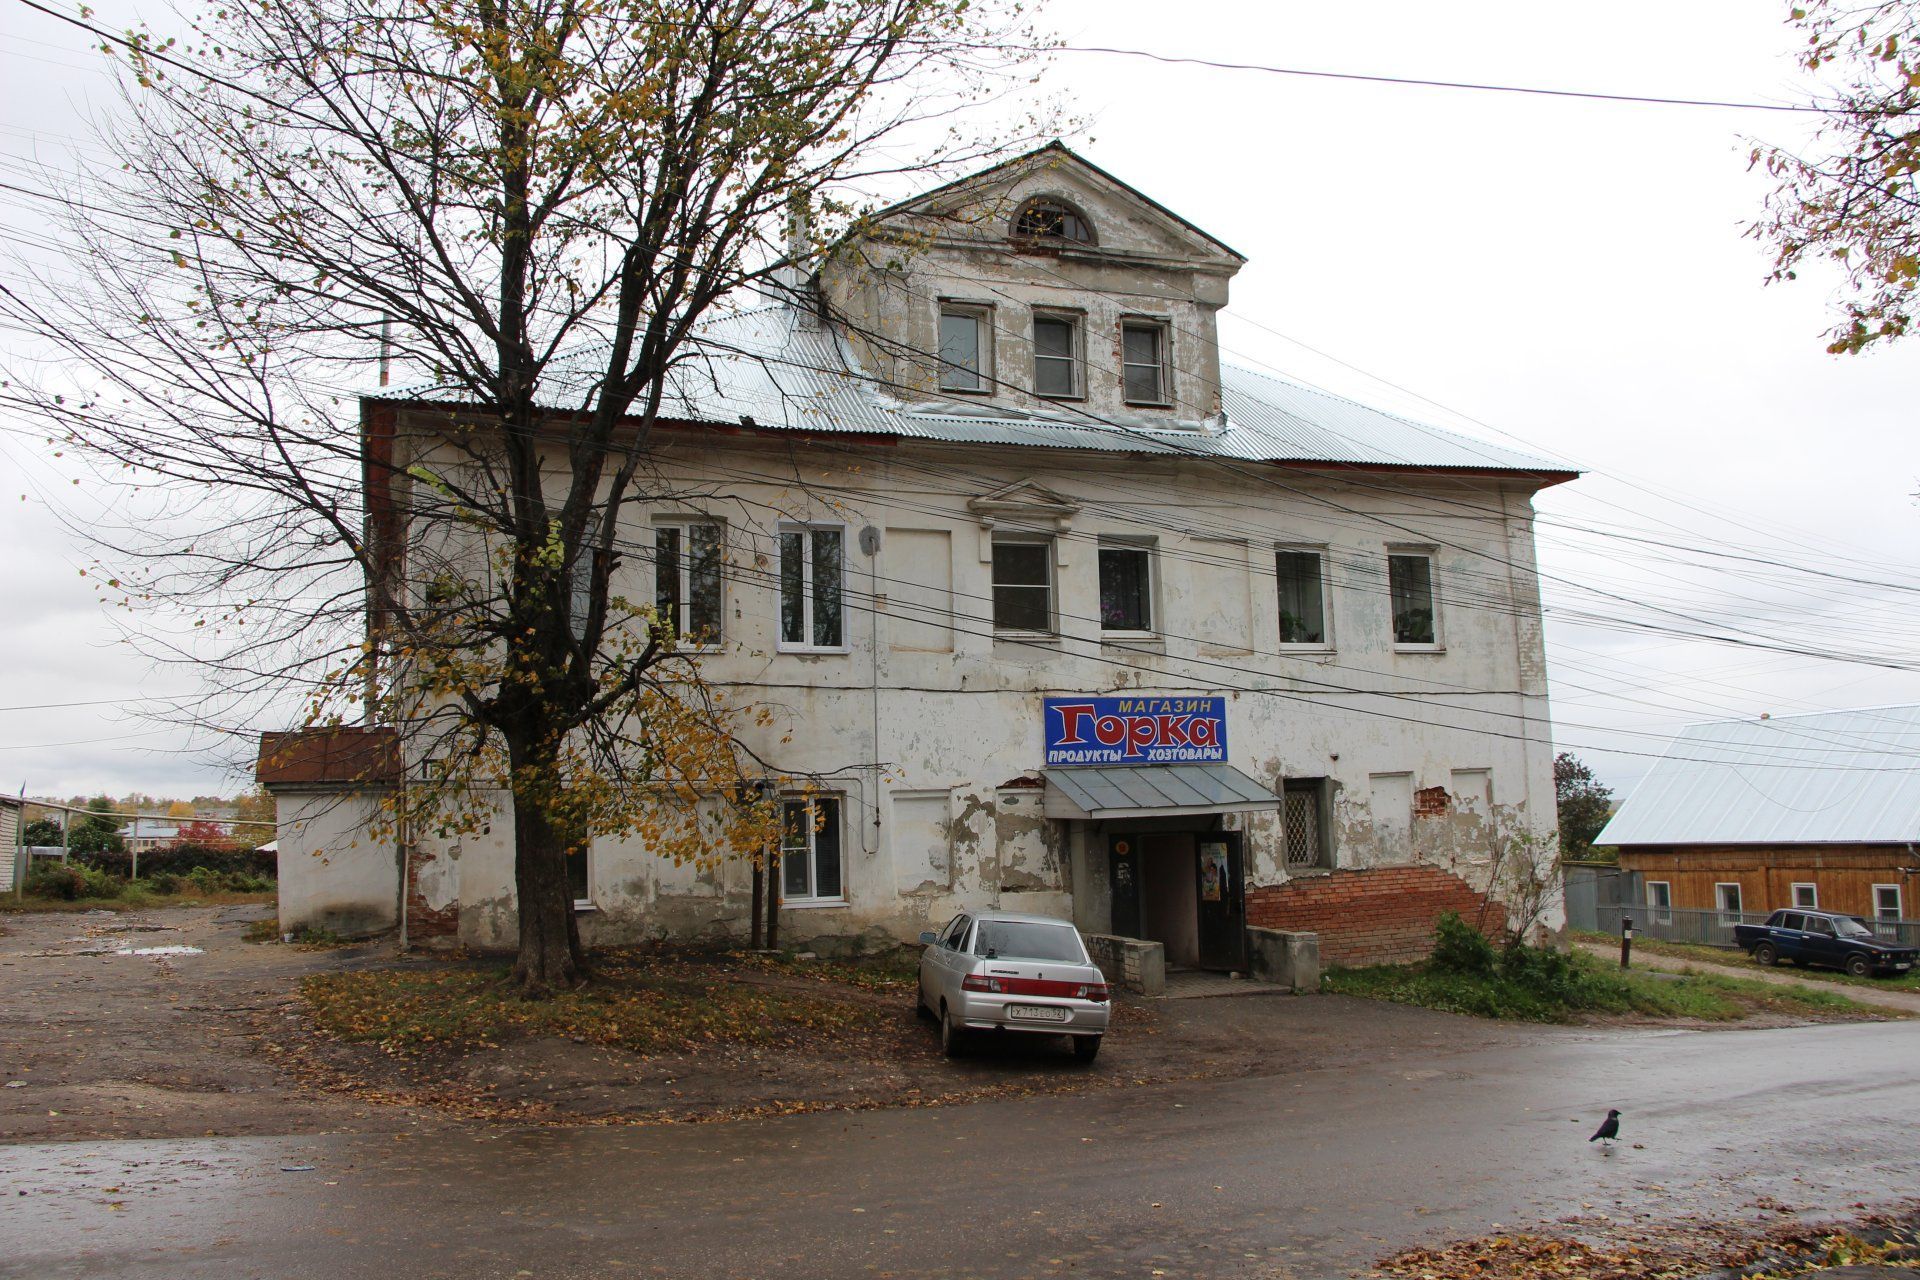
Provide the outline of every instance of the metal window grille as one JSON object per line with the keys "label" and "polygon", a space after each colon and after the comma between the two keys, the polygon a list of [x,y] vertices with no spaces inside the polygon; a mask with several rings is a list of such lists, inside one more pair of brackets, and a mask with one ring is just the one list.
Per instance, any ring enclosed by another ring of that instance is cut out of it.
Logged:
{"label": "metal window grille", "polygon": [[1286,864],[1289,869],[1315,867],[1321,864],[1319,798],[1316,790],[1288,789],[1284,796],[1284,818],[1286,853]]}

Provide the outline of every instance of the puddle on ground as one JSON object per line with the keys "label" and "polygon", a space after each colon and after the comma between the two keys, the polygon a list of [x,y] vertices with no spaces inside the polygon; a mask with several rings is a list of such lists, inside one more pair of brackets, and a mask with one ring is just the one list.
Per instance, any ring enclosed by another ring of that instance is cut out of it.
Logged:
{"label": "puddle on ground", "polygon": [[119,948],[111,954],[120,955],[147,956],[178,956],[204,954],[204,949],[194,946],[176,945],[139,948]]}

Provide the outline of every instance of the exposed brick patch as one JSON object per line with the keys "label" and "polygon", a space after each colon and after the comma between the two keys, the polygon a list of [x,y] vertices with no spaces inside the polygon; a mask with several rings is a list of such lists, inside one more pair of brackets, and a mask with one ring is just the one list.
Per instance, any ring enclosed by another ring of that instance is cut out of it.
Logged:
{"label": "exposed brick patch", "polygon": [[457,900],[444,908],[436,909],[429,905],[419,889],[419,874],[423,864],[432,861],[432,856],[422,854],[417,848],[408,860],[407,909],[407,931],[409,944],[414,945],[457,936],[459,928],[459,908]]}
{"label": "exposed brick patch", "polygon": [[1246,892],[1246,917],[1248,925],[1269,929],[1318,933],[1323,965],[1350,966],[1417,961],[1431,954],[1436,919],[1449,910],[1477,923],[1484,912],[1489,931],[1505,926],[1505,912],[1459,877],[1423,863],[1400,866],[1349,870],[1296,878],[1278,886],[1249,887]]}
{"label": "exposed brick patch", "polygon": [[1451,801],[1446,786],[1436,786],[1416,790],[1414,796],[1414,816],[1418,818],[1444,817],[1449,813]]}

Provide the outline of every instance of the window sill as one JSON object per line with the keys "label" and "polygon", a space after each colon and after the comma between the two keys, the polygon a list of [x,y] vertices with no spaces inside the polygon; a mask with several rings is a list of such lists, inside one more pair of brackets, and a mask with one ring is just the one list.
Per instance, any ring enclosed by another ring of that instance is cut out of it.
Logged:
{"label": "window sill", "polygon": [[1124,400],[1123,403],[1127,408],[1144,409],[1170,410],[1175,407],[1174,402],[1169,400],[1151,402]]}
{"label": "window sill", "polygon": [[598,906],[590,900],[581,899],[573,901],[573,909],[576,914],[586,914],[598,912]]}
{"label": "window sill", "polygon": [[1087,401],[1087,396],[1083,393],[1059,394],[1051,394],[1034,391],[1030,393],[1034,398],[1051,403],[1077,403]]}
{"label": "window sill", "polygon": [[937,388],[939,393],[945,395],[955,395],[989,397],[993,395],[993,388],[986,387],[963,388],[943,386]]}
{"label": "window sill", "polygon": [[1394,653],[1413,654],[1442,654],[1446,651],[1444,645],[1439,643],[1400,643],[1396,642],[1393,647]]}
{"label": "window sill", "polygon": [[997,631],[993,635],[993,640],[997,643],[1005,643],[1044,647],[1059,647],[1063,639],[1058,633]]}
{"label": "window sill", "polygon": [[806,899],[790,900],[783,898],[779,904],[782,909],[802,910],[819,909],[844,909],[850,905],[845,898],[829,899]]}
{"label": "window sill", "polygon": [[1331,655],[1337,652],[1335,645],[1322,643],[1292,643],[1282,642],[1277,646],[1280,653],[1290,655]]}
{"label": "window sill", "polygon": [[1104,646],[1127,649],[1148,650],[1165,653],[1166,645],[1165,637],[1154,633],[1102,632],[1099,642]]}
{"label": "window sill", "polygon": [[850,645],[834,647],[820,647],[785,645],[777,645],[776,652],[780,654],[821,656],[848,655],[852,650]]}

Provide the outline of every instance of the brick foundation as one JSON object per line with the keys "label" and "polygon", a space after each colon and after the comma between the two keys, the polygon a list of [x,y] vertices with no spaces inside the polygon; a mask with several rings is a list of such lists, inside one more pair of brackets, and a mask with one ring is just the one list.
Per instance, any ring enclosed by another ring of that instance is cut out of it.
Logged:
{"label": "brick foundation", "polygon": [[[1471,922],[1479,920],[1488,900],[1459,877],[1429,865],[1413,865],[1337,871],[1321,875],[1301,876],[1277,886],[1249,887],[1246,892],[1246,923],[1252,927],[1319,934],[1321,963],[1330,966],[1351,966],[1418,961],[1430,955],[1437,917],[1452,910]],[[1490,930],[1505,925],[1505,912],[1495,904],[1484,915]]]}

